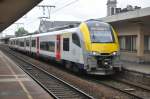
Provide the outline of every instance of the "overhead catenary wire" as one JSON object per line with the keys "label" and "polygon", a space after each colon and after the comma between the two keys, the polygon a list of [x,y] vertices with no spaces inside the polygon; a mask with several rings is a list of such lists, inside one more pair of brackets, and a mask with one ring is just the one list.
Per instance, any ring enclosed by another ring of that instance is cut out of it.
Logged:
{"label": "overhead catenary wire", "polygon": [[70,2],[63,6],[57,9],[53,12],[51,13],[53,14],[69,6],[77,2],[78,1],[80,0],[75,0],[71,2]]}
{"label": "overhead catenary wire", "polygon": [[[61,0],[59,0],[55,2],[54,5],[60,4],[64,4],[69,1],[72,1],[70,0],[63,0],[59,1]],[[63,1],[64,2],[60,2],[62,1]]]}

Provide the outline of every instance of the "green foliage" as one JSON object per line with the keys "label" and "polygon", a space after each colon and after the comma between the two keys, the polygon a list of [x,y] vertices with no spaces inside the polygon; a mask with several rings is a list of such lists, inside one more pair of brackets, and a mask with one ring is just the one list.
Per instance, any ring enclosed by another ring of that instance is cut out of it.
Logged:
{"label": "green foliage", "polygon": [[20,28],[15,32],[15,36],[18,36],[16,37],[21,36],[22,36],[29,33],[28,32],[27,30],[26,30],[22,27]]}

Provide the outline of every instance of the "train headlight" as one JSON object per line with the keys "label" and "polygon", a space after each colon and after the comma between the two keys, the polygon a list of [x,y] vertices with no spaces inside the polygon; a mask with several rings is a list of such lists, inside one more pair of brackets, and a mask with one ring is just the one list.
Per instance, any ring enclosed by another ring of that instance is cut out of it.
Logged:
{"label": "train headlight", "polygon": [[93,55],[101,55],[97,52],[92,52]]}
{"label": "train headlight", "polygon": [[104,62],[104,65],[108,65],[108,62]]}
{"label": "train headlight", "polygon": [[119,52],[113,52],[112,55],[115,56],[119,55]]}
{"label": "train headlight", "polygon": [[92,52],[93,56],[94,55],[98,54],[96,52]]}
{"label": "train headlight", "polygon": [[117,52],[113,52],[112,55],[115,56],[117,55]]}

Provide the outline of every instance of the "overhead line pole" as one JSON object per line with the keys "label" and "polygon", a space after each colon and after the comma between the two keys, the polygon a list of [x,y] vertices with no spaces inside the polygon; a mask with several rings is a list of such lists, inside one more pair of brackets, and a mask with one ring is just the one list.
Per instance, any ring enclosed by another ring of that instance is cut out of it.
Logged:
{"label": "overhead line pole", "polygon": [[[48,10],[49,18],[50,20],[51,8],[55,8],[55,6],[53,5],[39,5],[36,7],[40,7],[43,8],[43,11],[46,7]],[[49,10],[49,8],[50,8],[50,9]]]}

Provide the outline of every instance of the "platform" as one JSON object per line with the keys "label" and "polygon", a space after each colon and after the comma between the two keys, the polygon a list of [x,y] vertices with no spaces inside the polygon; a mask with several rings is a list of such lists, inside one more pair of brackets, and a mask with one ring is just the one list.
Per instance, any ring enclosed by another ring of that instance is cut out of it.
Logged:
{"label": "platform", "polygon": [[150,64],[145,64],[143,63],[139,64],[141,63],[129,62],[124,61],[122,62],[123,64],[123,68],[127,70],[138,72],[144,74],[150,75]]}
{"label": "platform", "polygon": [[1,51],[0,52],[0,99],[52,99],[52,97],[45,91],[31,78],[22,70],[8,57]]}

